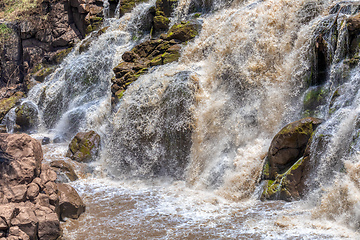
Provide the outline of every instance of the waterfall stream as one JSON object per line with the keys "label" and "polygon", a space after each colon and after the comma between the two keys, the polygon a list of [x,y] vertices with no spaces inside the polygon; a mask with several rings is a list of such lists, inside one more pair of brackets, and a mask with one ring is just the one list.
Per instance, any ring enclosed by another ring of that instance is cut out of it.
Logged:
{"label": "waterfall stream", "polygon": [[[77,220],[68,220],[62,224],[65,239],[140,239],[359,239],[360,204],[360,140],[359,136],[360,66],[356,63],[350,66],[349,59],[350,34],[346,27],[346,18],[359,11],[357,5],[346,2],[336,5],[334,1],[285,0],[243,1],[200,1],[180,0],[171,18],[171,24],[194,19],[194,9],[199,8],[203,14],[196,20],[203,24],[199,35],[182,47],[180,61],[152,68],[128,86],[117,106],[111,107],[111,79],[114,75],[112,69],[122,61],[122,54],[142,42],[151,38],[150,32],[143,29],[150,10],[156,4],[153,0],[139,4],[119,19],[119,12],[111,19],[108,10],[109,1],[104,1],[105,12],[104,31],[91,33],[75,47],[53,74],[30,91],[26,100],[35,104],[39,112],[39,125],[34,137],[50,136],[62,143],[52,143],[43,147],[45,162],[57,159],[70,160],[65,157],[68,141],[79,131],[96,130],[102,137],[102,147],[100,157],[91,164],[76,164],[76,171],[83,172],[79,180],[71,183],[79,192],[87,206],[87,212]],[[264,160],[273,137],[286,124],[308,115],[324,119],[311,140],[312,170],[307,182],[309,192],[306,198],[296,202],[270,201],[260,202],[259,197],[263,187],[260,182]],[[320,37],[327,45],[321,56],[317,52]],[[307,100],[315,91],[323,97],[315,103]],[[14,122],[14,112],[7,115],[8,127]],[[321,65],[318,58],[322,57],[326,65]]]}

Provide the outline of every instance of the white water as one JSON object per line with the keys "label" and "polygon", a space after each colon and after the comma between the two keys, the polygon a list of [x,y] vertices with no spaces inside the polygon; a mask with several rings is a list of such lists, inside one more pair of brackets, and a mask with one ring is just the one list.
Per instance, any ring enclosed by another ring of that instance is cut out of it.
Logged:
{"label": "white water", "polygon": [[[77,220],[67,220],[63,225],[65,239],[132,239],[359,239],[360,187],[358,180],[359,166],[357,133],[359,66],[349,73],[350,77],[339,80],[336,71],[343,71],[344,52],[340,50],[346,39],[346,31],[341,31],[341,22],[348,14],[327,13],[334,1],[306,1],[269,0],[265,1],[243,1],[206,3],[213,12],[208,12],[201,17],[202,29],[199,36],[184,47],[180,61],[152,69],[128,87],[114,114],[110,106],[110,80],[113,75],[112,70],[121,60],[121,54],[146,39],[147,35],[139,34],[142,20],[154,2],[141,4],[120,19],[107,19],[105,24],[111,26],[106,32],[92,41],[88,51],[79,54],[80,43],[58,69],[42,84],[37,85],[29,94],[28,99],[36,103],[41,111],[43,121],[37,138],[47,135],[68,140],[78,131],[94,129],[102,136],[103,150],[99,159],[90,165],[74,163],[65,158],[66,143],[44,145],[45,161],[64,159],[73,164],[81,179],[72,183],[87,204],[87,212]],[[291,203],[279,201],[259,202],[261,187],[259,183],[263,162],[272,138],[283,125],[302,117],[302,101],[313,62],[313,49],[317,35],[327,29],[331,31],[323,36],[329,43],[329,51],[334,57],[324,88],[329,88],[326,104],[318,109],[319,116],[328,120],[319,129],[314,139],[312,156],[317,165],[309,182],[312,191],[307,200]],[[171,23],[189,18],[190,1],[180,1]],[[341,85],[343,94],[332,103],[338,108],[329,115],[331,94]],[[338,44],[330,41],[334,25],[340,35]],[[326,146],[321,146],[320,135],[326,137]],[[343,152],[351,146],[353,151]]]}

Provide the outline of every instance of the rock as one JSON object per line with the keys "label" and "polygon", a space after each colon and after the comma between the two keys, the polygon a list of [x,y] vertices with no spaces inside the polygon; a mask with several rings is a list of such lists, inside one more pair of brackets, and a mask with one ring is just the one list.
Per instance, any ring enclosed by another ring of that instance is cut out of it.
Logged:
{"label": "rock", "polygon": [[57,161],[52,161],[50,164],[51,168],[57,173],[57,182],[63,182],[74,181],[78,179],[78,177],[75,172],[72,166],[68,163],[63,160],[55,160]]}
{"label": "rock", "polygon": [[138,58],[137,54],[135,54],[135,53],[131,51],[129,51],[125,52],[122,56],[122,59],[126,62],[132,62],[137,58]]}
{"label": "rock", "polygon": [[309,168],[309,158],[311,139],[313,133],[318,125],[321,124],[322,120],[314,118],[308,117],[286,125],[273,139],[266,158],[263,170],[262,179],[267,180],[261,198],[262,200],[269,199],[271,200],[280,199],[288,201],[297,200],[304,196],[305,182]]}
{"label": "rock", "polygon": [[348,24],[347,27],[348,25],[348,30],[349,30],[351,34],[355,34],[354,33],[359,31],[360,29],[360,13],[357,14],[348,18],[347,20]]}
{"label": "rock", "polygon": [[32,200],[36,198],[38,195],[40,191],[40,189],[39,185],[33,182],[29,184],[27,190],[26,194],[28,199]]}
{"label": "rock", "polygon": [[30,237],[17,226],[14,226],[9,229],[9,236],[11,236],[6,239],[10,240],[30,240]]}
{"label": "rock", "polygon": [[7,128],[5,124],[0,124],[0,133],[7,133]]}
{"label": "rock", "polygon": [[40,206],[35,210],[35,214],[38,220],[38,236],[40,240],[53,240],[57,239],[60,235],[61,231],[60,226],[60,222],[58,218],[58,215],[52,210],[49,208]]}
{"label": "rock", "polygon": [[66,155],[68,157],[76,161],[83,162],[88,162],[94,159],[97,155],[99,151],[100,145],[100,137],[97,133],[93,131],[88,131],[90,132],[81,132],[76,135],[72,140],[69,145],[69,149]]}
{"label": "rock", "polygon": [[30,240],[34,240],[37,239],[37,229],[38,221],[34,213],[33,209],[27,206],[21,206],[23,207],[19,207],[19,212],[16,216],[16,217],[11,220],[11,225],[19,227],[19,229],[25,233],[29,236]]}
{"label": "rock", "polygon": [[271,143],[268,154],[268,158],[270,167],[270,179],[274,179],[277,174],[283,173],[287,170],[289,166],[293,165],[304,153],[307,144],[313,132],[319,124],[323,121],[315,118],[307,117],[287,125],[274,137]]}
{"label": "rock", "polygon": [[59,199],[60,213],[61,219],[67,218],[71,218],[76,219],[81,215],[81,213],[85,212],[85,205],[76,191],[76,190],[69,185],[58,183],[57,185],[59,192]]}
{"label": "rock", "polygon": [[45,137],[43,138],[41,143],[43,144],[41,145],[45,145],[50,143],[50,138],[49,137]]}
{"label": "rock", "polygon": [[20,105],[21,106],[16,107],[15,111],[16,115],[16,124],[18,124],[23,132],[25,132],[36,128],[38,124],[38,111],[36,105],[31,102],[25,102]]}
{"label": "rock", "polygon": [[46,164],[42,164],[41,169],[40,180],[41,178],[41,185],[43,186],[50,181],[54,182],[57,178],[56,172],[52,170],[50,166]]}
{"label": "rock", "polygon": [[20,202],[24,201],[26,197],[27,187],[25,184],[20,184],[22,185],[18,185],[8,188],[6,192],[5,190],[5,196],[9,202]]}
{"label": "rock", "polygon": [[164,16],[155,16],[154,19],[154,27],[155,31],[167,30],[169,26],[170,22],[169,18],[168,18]]}
{"label": "rock", "polygon": [[184,42],[189,40],[197,36],[198,34],[198,30],[199,26],[197,23],[188,21],[189,22],[177,24],[172,26],[169,31],[167,35],[166,40],[176,39],[181,41]]}
{"label": "rock", "polygon": [[4,98],[0,100],[0,122],[2,121],[5,116],[9,111],[12,108],[16,105],[24,95],[24,93],[22,92],[16,92],[15,94],[7,98]]}
{"label": "rock", "polygon": [[120,14],[121,16],[125,14],[126,13],[132,12],[131,11],[136,5],[137,4],[138,4],[145,1],[146,0],[123,0],[122,2],[121,0],[120,10]]}
{"label": "rock", "polygon": [[2,157],[2,161],[0,167],[0,186],[11,186],[19,184],[29,184],[34,178],[40,174],[40,167],[42,159],[42,151],[40,143],[36,140],[25,134],[0,134],[0,153]]}

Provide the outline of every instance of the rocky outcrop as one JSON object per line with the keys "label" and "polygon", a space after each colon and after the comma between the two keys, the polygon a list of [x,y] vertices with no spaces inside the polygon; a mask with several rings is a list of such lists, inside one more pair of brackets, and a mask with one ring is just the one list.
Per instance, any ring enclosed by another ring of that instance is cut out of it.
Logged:
{"label": "rocky outcrop", "polygon": [[122,56],[123,61],[113,69],[115,76],[112,80],[112,85],[111,89],[112,93],[112,104],[116,104],[123,95],[129,84],[130,84],[136,80],[143,74],[147,72],[150,67],[170,63],[178,60],[180,56],[181,44],[195,37],[198,33],[200,27],[196,20],[192,22],[186,22],[175,25],[168,31],[168,34],[162,34],[159,39],[145,41],[136,46],[130,52],[125,52]]}
{"label": "rocky outcrop", "polygon": [[90,132],[81,132],[77,134],[76,135],[72,140],[69,145],[69,149],[66,155],[68,157],[72,159],[73,160],[80,162],[88,162],[94,159],[98,154],[100,146],[100,137],[97,133],[93,131],[88,131]]}
{"label": "rocky outcrop", "polygon": [[308,117],[286,125],[273,139],[266,158],[263,173],[263,179],[267,181],[261,199],[280,199],[289,201],[292,200],[298,200],[303,195],[303,191],[305,187],[304,182],[307,172],[308,167],[310,146],[309,145],[311,137],[317,126],[323,121],[315,118]]}
{"label": "rocky outcrop", "polygon": [[36,105],[35,105],[31,102],[23,102],[21,105],[15,108],[15,112],[16,116],[15,123],[20,127],[22,132],[26,132],[32,130],[33,130],[37,127],[38,123],[38,111]]}
{"label": "rocky outcrop", "polygon": [[[0,236],[10,239],[41,239],[46,240],[57,239],[61,236],[60,221],[60,216],[77,217],[86,209],[80,198],[74,198],[75,190],[70,186],[58,186],[55,182],[57,175],[48,165],[42,164],[43,155],[40,143],[36,140],[25,134],[0,134]],[[75,216],[73,213],[74,209],[69,210],[62,207],[63,199],[67,199],[65,202],[77,208]]]}

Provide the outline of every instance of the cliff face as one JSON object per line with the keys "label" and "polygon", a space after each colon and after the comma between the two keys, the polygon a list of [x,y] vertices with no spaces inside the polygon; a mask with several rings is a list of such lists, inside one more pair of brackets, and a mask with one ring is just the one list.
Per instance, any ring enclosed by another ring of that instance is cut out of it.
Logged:
{"label": "cliff face", "polygon": [[[10,17],[3,16],[4,18],[0,20],[0,39],[1,43],[0,48],[0,88],[4,88],[0,92],[0,98],[7,97],[17,90],[24,90],[24,80],[30,72],[35,72],[41,68],[40,64],[53,64],[57,63],[57,55],[61,54],[64,50],[72,47],[76,42],[85,37],[85,35],[98,27],[101,23],[103,19],[103,0],[42,0],[40,1],[33,1],[35,5],[23,11],[14,12]],[[11,8],[5,3],[0,4],[0,12],[10,11],[5,7]],[[112,1],[111,6],[112,8],[116,7],[116,1]]]}

